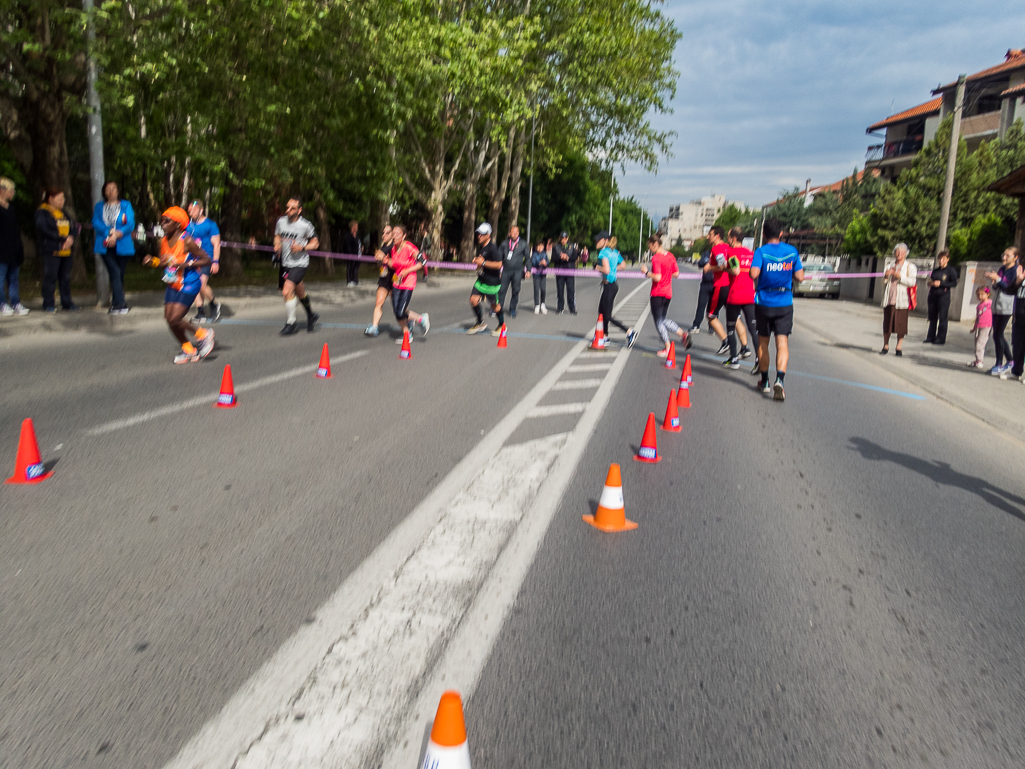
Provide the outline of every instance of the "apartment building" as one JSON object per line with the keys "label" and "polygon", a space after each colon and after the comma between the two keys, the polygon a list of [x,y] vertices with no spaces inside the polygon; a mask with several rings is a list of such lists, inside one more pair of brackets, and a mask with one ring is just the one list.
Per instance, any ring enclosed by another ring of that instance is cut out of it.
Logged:
{"label": "apartment building", "polygon": [[669,247],[681,241],[688,247],[696,240],[705,236],[721,212],[731,204],[742,211],[748,210],[742,201],[727,201],[723,195],[712,195],[685,203],[670,207],[669,216],[661,220],[659,231],[666,235],[665,242]]}

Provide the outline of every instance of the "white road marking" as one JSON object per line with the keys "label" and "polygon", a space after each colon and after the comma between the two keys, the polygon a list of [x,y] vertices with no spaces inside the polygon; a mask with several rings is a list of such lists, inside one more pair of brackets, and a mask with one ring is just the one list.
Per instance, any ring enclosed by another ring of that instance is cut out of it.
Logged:
{"label": "white road marking", "polygon": [[576,380],[561,381],[555,384],[551,389],[553,391],[562,391],[578,389],[593,389],[599,387],[602,381],[601,379],[582,379]]}
{"label": "white road marking", "polygon": [[[129,417],[109,422],[86,430],[84,435],[92,437],[113,432],[203,405],[211,405],[216,402],[219,394],[215,392],[158,408]],[[283,372],[240,384],[235,386],[236,395],[317,371],[318,363],[299,367]],[[369,354],[370,350],[363,350],[331,358],[332,366],[337,365]]]}
{"label": "white road marking", "polygon": [[613,363],[610,359],[608,362],[592,364],[574,365],[568,369],[567,373],[582,373],[589,372],[606,371],[612,367]]}
{"label": "white road marking", "polygon": [[572,403],[538,406],[534,407],[527,415],[527,418],[539,418],[570,414],[583,413],[587,405],[584,401],[577,403]]}

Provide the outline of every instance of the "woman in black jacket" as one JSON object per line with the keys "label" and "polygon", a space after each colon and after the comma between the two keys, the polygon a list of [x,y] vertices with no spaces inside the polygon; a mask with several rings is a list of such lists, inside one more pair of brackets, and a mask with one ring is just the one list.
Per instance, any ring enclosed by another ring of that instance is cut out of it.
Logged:
{"label": "woman in black jacket", "polygon": [[63,211],[65,200],[64,192],[56,188],[46,188],[44,192],[43,203],[37,210],[35,216],[38,253],[43,265],[43,276],[41,289],[44,312],[55,312],[54,288],[59,281],[62,308],[67,311],[76,311],[80,309],[72,300],[70,290],[70,279],[72,268],[71,248],[79,228]]}

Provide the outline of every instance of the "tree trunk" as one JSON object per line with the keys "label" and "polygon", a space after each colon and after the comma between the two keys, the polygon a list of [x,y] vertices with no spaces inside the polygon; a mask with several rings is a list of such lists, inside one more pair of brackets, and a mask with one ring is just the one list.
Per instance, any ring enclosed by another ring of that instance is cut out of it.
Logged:
{"label": "tree trunk", "polygon": [[[468,146],[477,151],[470,155],[464,186],[463,224],[460,251],[460,257],[462,261],[470,261],[474,255],[474,233],[476,226],[477,194],[480,179],[483,174],[489,153],[489,139],[486,127],[478,148],[474,147],[475,143],[472,136]],[[497,156],[492,159],[497,164]]]}
{"label": "tree trunk", "polygon": [[498,155],[499,157],[500,147],[498,143],[494,143],[490,151],[488,160],[490,168],[487,187],[488,207],[488,213],[486,220],[491,224],[493,231],[497,233],[498,224],[497,217],[492,215],[494,208],[496,198],[498,194],[499,178]]}
{"label": "tree trunk", "polygon": [[[321,193],[317,192],[314,197],[315,199],[315,208],[319,241],[319,247],[317,250],[332,252],[332,246],[330,228],[330,223],[326,208]],[[333,276],[335,271],[334,259],[328,257],[323,257],[324,269],[327,275]]]}
{"label": "tree trunk", "polygon": [[511,173],[512,185],[509,203],[509,215],[508,219],[510,227],[514,224],[519,224],[520,194],[526,137],[525,126],[518,131],[512,165]]}
{"label": "tree trunk", "polygon": [[[227,177],[225,181],[225,190],[222,202],[220,227],[227,242],[242,242],[241,228],[243,205],[243,181],[246,169],[246,161],[237,157],[229,160]],[[220,262],[220,272],[226,279],[238,279],[244,274],[240,250],[225,247],[222,251]]]}
{"label": "tree trunk", "polygon": [[[497,235],[501,210],[505,202],[511,170],[511,163],[514,152],[514,146],[516,134],[516,129],[514,125],[510,129],[505,151],[504,164],[502,169],[501,180],[496,190],[489,189],[490,195],[489,221]],[[491,172],[492,180],[497,177],[498,166],[496,162]],[[514,222],[510,220],[509,224],[510,228]]]}

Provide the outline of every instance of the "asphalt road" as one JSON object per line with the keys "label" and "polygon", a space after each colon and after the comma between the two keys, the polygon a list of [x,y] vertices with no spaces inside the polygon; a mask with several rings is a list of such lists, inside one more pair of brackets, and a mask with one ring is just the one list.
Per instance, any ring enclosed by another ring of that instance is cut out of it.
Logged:
{"label": "asphalt road", "polygon": [[[658,434],[665,461],[652,467],[630,461],[650,410],[660,418],[680,372],[665,372],[651,354],[656,338],[648,319],[640,342],[608,380],[608,403],[591,406],[600,417],[554,508],[554,517],[492,646],[483,645],[483,669],[465,704],[475,766],[1022,766],[1025,762],[1022,595],[1025,510],[1022,445],[805,332],[794,335],[786,404],[763,400],[746,371],[725,372],[710,357],[716,346],[705,333],[696,338],[693,401],[680,435]],[[592,325],[598,286],[579,280],[579,317],[519,314],[504,352],[489,335],[470,339],[454,331],[471,320],[463,284],[417,290],[412,307],[429,310],[434,328],[403,363],[391,338],[365,339],[366,302],[318,308],[326,325],[314,334],[280,339],[281,307],[271,302],[217,327],[216,361],[173,367],[174,344],[160,323],[142,323],[119,335],[51,334],[5,340],[0,353],[0,467],[12,467],[20,420],[30,415],[55,477],[36,487],[0,486],[0,692],[0,767],[163,767],[305,630],[323,624],[330,603],[454,475],[558,366],[593,366],[593,358],[566,359]],[[538,470],[514,450],[568,452],[578,413],[518,421],[496,457],[512,462],[512,481],[484,504],[542,480],[555,458]],[[627,514],[641,526],[630,534],[602,535],[579,520],[594,507],[611,461],[623,466]],[[446,654],[438,641],[401,696],[431,698],[429,672]],[[233,368],[241,406],[228,412],[210,408],[226,362]],[[333,380],[317,381],[311,372],[326,340],[336,361]],[[572,384],[547,393],[541,407],[587,401]],[[695,284],[678,287],[673,317],[692,318]],[[415,718],[397,698],[395,716],[379,733],[384,742]],[[351,765],[378,766],[385,748],[379,746]],[[404,606],[414,617],[428,600],[415,590]],[[558,381],[606,376],[581,370]],[[570,435],[562,449],[544,441]]]}

